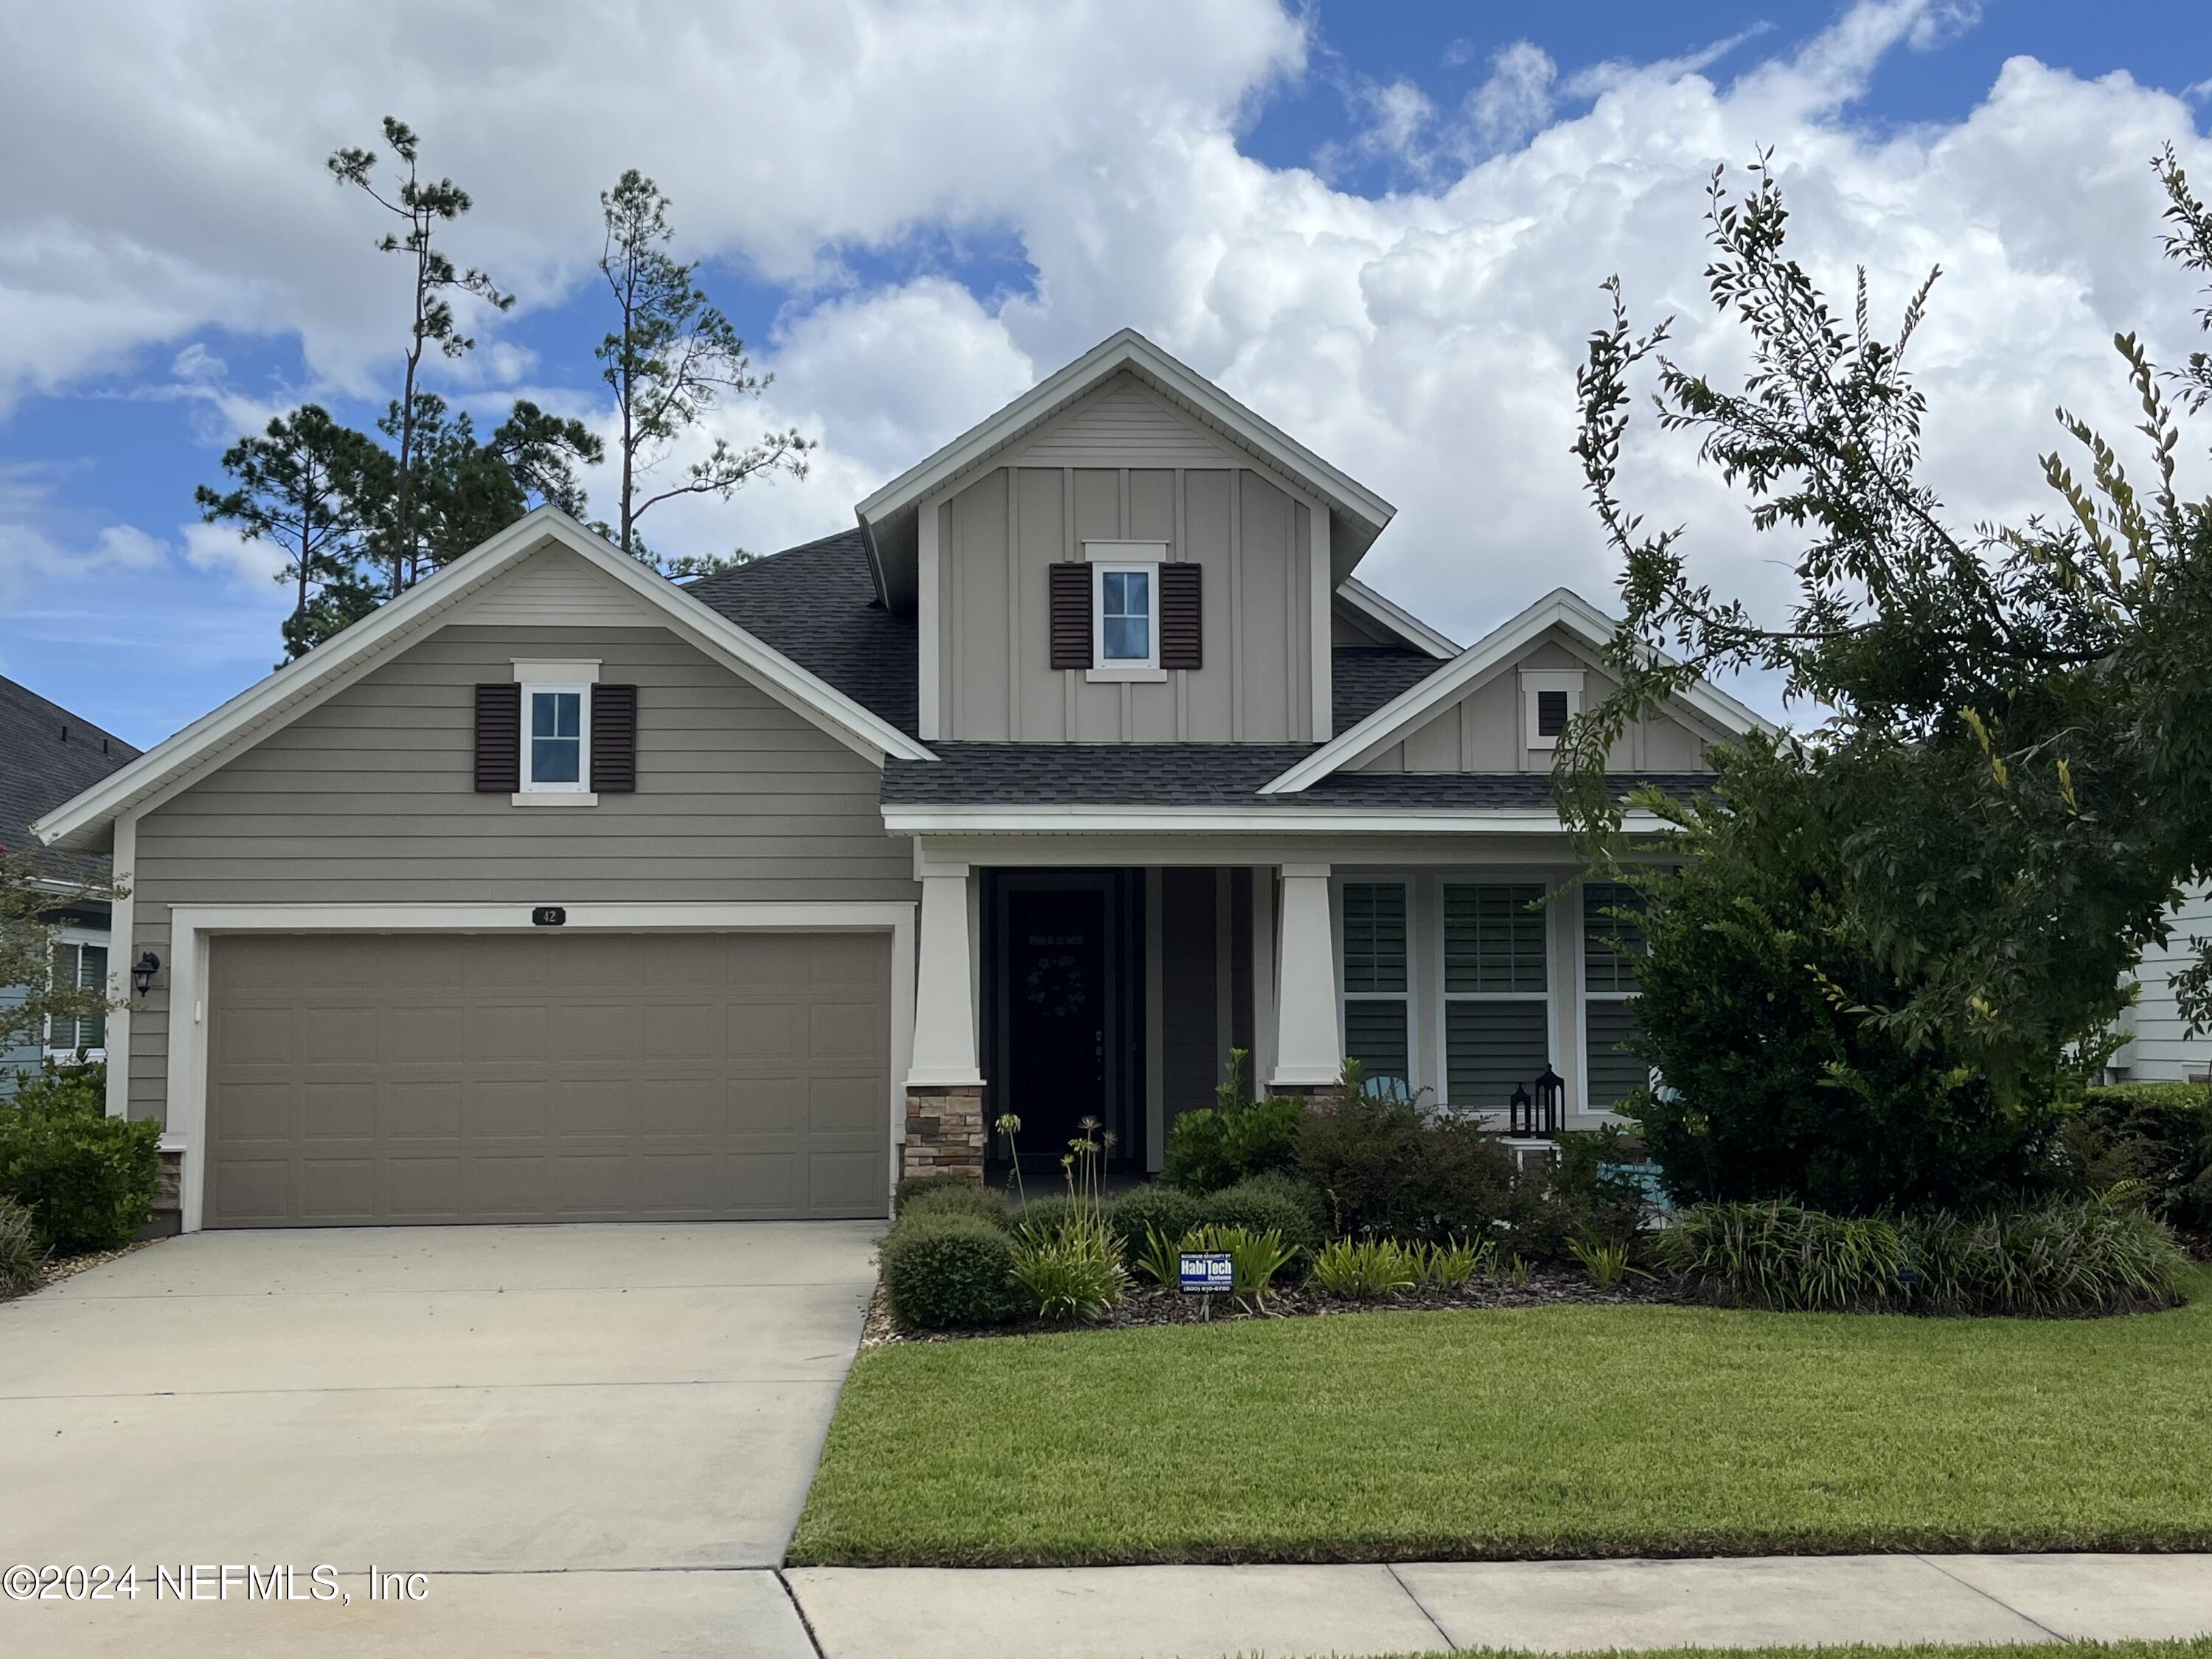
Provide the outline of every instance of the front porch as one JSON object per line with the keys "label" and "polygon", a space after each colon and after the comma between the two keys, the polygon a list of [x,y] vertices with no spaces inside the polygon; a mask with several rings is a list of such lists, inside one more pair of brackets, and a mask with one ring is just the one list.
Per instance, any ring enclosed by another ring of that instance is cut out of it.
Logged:
{"label": "front porch", "polygon": [[1129,848],[1114,863],[1088,838],[1036,836],[917,853],[923,891],[914,1062],[908,1080],[903,1173],[1002,1166],[1007,1148],[988,1128],[1006,1112],[1018,1116],[1024,1171],[1056,1176],[1059,1157],[1088,1118],[1112,1138],[1109,1169],[1131,1177],[1158,1170],[1176,1118],[1212,1103],[1236,1050],[1245,1053],[1251,1093],[1312,1093],[1334,1086],[1349,1057],[1373,1085],[1401,1088],[1443,1109],[1483,1114],[1504,1130],[1510,1098],[1550,1066],[1564,1081],[1564,1127],[1595,1128],[1644,1073],[1621,1045],[1632,1033],[1633,966],[1615,945],[1626,891],[1581,887],[1557,840],[1470,862],[1466,842],[1382,858],[1360,848],[1328,848],[1342,857],[1214,861],[1204,847]]}

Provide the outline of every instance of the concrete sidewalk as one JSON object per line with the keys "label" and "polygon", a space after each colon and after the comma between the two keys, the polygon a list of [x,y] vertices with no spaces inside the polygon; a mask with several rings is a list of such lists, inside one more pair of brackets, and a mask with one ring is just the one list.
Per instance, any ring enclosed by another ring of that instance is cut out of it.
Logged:
{"label": "concrete sidewalk", "polygon": [[1037,1570],[791,1569],[783,1575],[824,1659],[1214,1659],[1222,1656],[1376,1656],[1491,1646],[1563,1652],[1661,1646],[2016,1642],[2175,1638],[2212,1632],[2212,1555],[1879,1556],[1684,1560]]}

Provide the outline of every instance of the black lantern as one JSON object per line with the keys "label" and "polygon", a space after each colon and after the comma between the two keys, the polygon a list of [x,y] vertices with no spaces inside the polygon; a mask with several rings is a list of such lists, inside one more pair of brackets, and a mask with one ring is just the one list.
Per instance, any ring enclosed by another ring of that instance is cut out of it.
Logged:
{"label": "black lantern", "polygon": [[1534,1114],[1529,1092],[1525,1085],[1516,1085],[1509,1101],[1509,1133],[1517,1138],[1534,1134]]}
{"label": "black lantern", "polygon": [[[1556,1138],[1560,1131],[1563,1113],[1564,1080],[1548,1063],[1535,1082],[1535,1095],[1531,1111],[1531,1133],[1549,1139]],[[1540,1118],[1540,1128],[1535,1127]]]}
{"label": "black lantern", "polygon": [[161,960],[155,953],[149,950],[142,952],[131,969],[131,977],[136,995],[142,999],[148,995],[154,977],[161,967]]}

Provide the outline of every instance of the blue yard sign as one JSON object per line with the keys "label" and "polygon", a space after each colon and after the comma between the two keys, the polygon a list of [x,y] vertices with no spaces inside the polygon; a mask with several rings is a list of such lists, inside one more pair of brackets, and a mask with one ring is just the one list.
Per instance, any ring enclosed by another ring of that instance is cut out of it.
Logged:
{"label": "blue yard sign", "polygon": [[1180,1288],[1185,1292],[1205,1293],[1228,1293],[1234,1290],[1231,1255],[1224,1252],[1183,1252],[1180,1254]]}

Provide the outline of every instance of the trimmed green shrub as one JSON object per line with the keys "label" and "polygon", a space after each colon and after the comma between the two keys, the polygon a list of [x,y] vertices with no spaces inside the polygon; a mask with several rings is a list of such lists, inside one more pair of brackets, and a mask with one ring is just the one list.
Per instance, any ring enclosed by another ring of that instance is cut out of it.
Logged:
{"label": "trimmed green shrub", "polygon": [[49,1253],[39,1239],[30,1211],[12,1200],[0,1198],[0,1300],[22,1294],[35,1285]]}
{"label": "trimmed green shrub", "polygon": [[1277,1232],[1294,1250],[1310,1250],[1325,1236],[1315,1215],[1316,1200],[1311,1189],[1284,1176],[1267,1174],[1253,1176],[1209,1194],[1200,1201],[1201,1224],[1240,1228],[1253,1233]]}
{"label": "trimmed green shrub", "polygon": [[915,1215],[957,1213],[973,1216],[1005,1230],[1013,1224],[1002,1194],[963,1181],[918,1188],[898,1208],[901,1220]]}
{"label": "trimmed green shrub", "polygon": [[1152,1184],[1130,1190],[1114,1201],[1109,1208],[1109,1220],[1126,1254],[1133,1261],[1146,1247],[1149,1235],[1156,1233],[1173,1243],[1204,1220],[1202,1200],[1192,1194],[1164,1185]]}
{"label": "trimmed green shrub", "polygon": [[0,1107],[0,1194],[29,1208],[40,1241],[50,1249],[64,1254],[115,1248],[128,1243],[151,1218],[160,1166],[160,1123],[107,1117],[105,1113],[105,1066],[94,1064],[24,1077],[15,1101]]}
{"label": "trimmed green shrub", "polygon": [[925,1329],[1002,1324],[1020,1316],[1027,1306],[1026,1293],[1013,1274],[1013,1242],[1005,1226],[972,1213],[922,1209],[900,1219],[878,1249],[890,1311],[902,1322]]}
{"label": "trimmed green shrub", "polygon": [[1228,1079],[1216,1090],[1216,1106],[1187,1111],[1176,1117],[1170,1130],[1160,1179],[1166,1184],[1196,1194],[1212,1192],[1262,1172],[1289,1170],[1295,1161],[1295,1135],[1304,1103],[1295,1097],[1276,1097],[1255,1101],[1246,1097],[1244,1077],[1245,1050],[1232,1050]]}
{"label": "trimmed green shrub", "polygon": [[2058,1143],[2068,1187],[2079,1195],[2100,1194],[2120,1182],[2139,1182],[2151,1212],[2190,1233],[2212,1236],[2212,1085],[2181,1083],[2130,1083],[2093,1087],[2062,1128]]}
{"label": "trimmed green shrub", "polygon": [[1116,1239],[1100,1216],[1089,1210],[1070,1212],[1058,1225],[1030,1227],[1026,1218],[1012,1244],[1012,1271],[1042,1318],[1059,1322],[1094,1323],[1104,1318],[1122,1298],[1128,1280]]}
{"label": "trimmed green shrub", "polygon": [[928,1174],[904,1177],[894,1187],[894,1216],[903,1214],[912,1200],[921,1194],[947,1190],[981,1191],[978,1183],[957,1172],[939,1171]]}
{"label": "trimmed green shrub", "polygon": [[1340,1236],[1378,1235],[1409,1242],[1502,1238],[1505,1247],[1530,1258],[1557,1253],[1566,1231],[1545,1204],[1541,1177],[1522,1178],[1510,1155],[1473,1119],[1437,1114],[1410,1102],[1377,1098],[1346,1087],[1310,1108],[1299,1124],[1297,1140],[1297,1174],[1321,1194],[1328,1212],[1328,1231]]}

